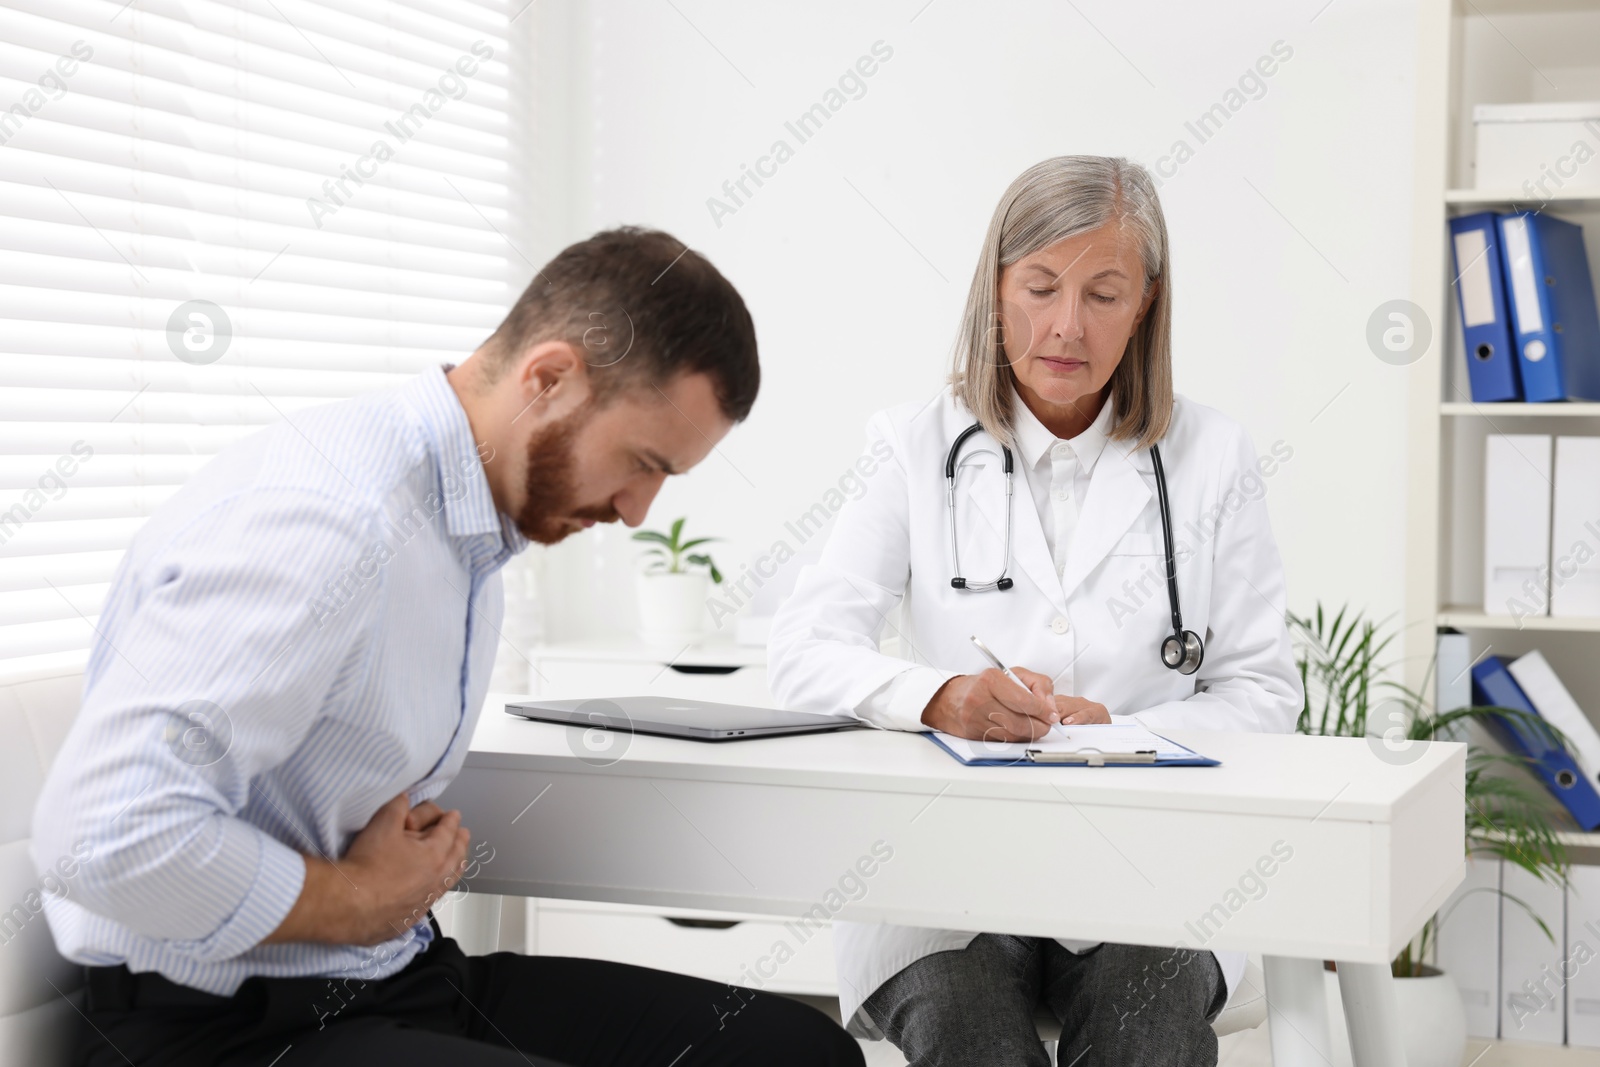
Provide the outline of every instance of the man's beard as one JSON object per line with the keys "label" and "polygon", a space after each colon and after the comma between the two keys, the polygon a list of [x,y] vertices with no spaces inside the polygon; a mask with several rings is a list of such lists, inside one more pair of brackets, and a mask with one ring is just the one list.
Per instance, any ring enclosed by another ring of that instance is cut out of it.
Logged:
{"label": "man's beard", "polygon": [[578,432],[590,411],[591,405],[586,405],[564,419],[537,432],[530,438],[527,449],[527,468],[524,505],[515,517],[516,525],[523,536],[536,543],[555,544],[578,530],[570,520],[616,521],[621,517],[610,504],[580,508],[576,507],[579,493],[576,476],[575,445]]}

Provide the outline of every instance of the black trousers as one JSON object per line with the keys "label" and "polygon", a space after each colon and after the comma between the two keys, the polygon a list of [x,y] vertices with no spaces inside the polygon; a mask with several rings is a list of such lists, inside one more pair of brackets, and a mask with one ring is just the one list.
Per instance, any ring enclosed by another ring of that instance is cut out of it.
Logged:
{"label": "black trousers", "polygon": [[252,977],[231,998],[202,993],[151,974],[131,975],[124,967],[90,968],[86,1030],[77,1063],[91,1067],[320,1067],[481,1065],[485,1067],[691,1067],[864,1065],[859,1046],[835,1022],[808,1006],[783,997],[655,970],[601,961],[504,953],[468,958],[451,939],[437,939],[401,972],[383,980]]}

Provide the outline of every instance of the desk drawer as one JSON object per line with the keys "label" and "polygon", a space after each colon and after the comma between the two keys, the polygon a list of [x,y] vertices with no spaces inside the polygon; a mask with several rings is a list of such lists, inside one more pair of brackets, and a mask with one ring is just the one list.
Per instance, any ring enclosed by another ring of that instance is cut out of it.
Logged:
{"label": "desk drawer", "polygon": [[533,902],[529,950],[538,954],[603,959],[687,974],[715,981],[790,993],[837,995],[831,928],[807,929],[767,917],[739,920],[723,929],[718,926],[734,918],[694,910],[665,912],[654,908],[543,899]]}
{"label": "desk drawer", "polygon": [[767,669],[763,666],[743,666],[732,670],[676,667],[663,663],[582,659],[537,658],[533,661],[538,673],[532,679],[540,698],[553,699],[653,695],[764,707],[775,707],[767,686]]}

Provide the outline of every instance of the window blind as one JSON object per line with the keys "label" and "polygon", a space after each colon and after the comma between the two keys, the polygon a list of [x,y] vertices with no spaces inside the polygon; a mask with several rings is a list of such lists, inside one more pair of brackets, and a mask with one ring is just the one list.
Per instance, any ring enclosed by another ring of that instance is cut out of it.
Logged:
{"label": "window blind", "polygon": [[429,366],[461,359],[497,324],[531,270],[516,250],[522,112],[513,51],[518,0],[0,0],[0,667],[47,666],[84,657],[113,571],[144,518],[217,451],[272,422],[332,400],[397,383]]}

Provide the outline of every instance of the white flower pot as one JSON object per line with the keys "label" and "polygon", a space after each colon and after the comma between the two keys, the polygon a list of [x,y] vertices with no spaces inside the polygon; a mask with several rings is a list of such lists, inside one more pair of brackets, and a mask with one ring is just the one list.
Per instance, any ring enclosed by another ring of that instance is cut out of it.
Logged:
{"label": "white flower pot", "polygon": [[[1433,972],[1420,977],[1398,978],[1394,980],[1407,1067],[1458,1067],[1462,1062],[1466,1039],[1466,1021],[1458,989],[1448,974]],[[1350,1067],[1352,1061],[1342,1004],[1335,972],[1325,972],[1327,999],[1334,1067]]]}
{"label": "white flower pot", "polygon": [[637,588],[641,638],[649,643],[686,644],[695,641],[707,631],[709,621],[708,602],[710,581],[706,573],[697,571],[684,573],[643,574],[638,577]]}

